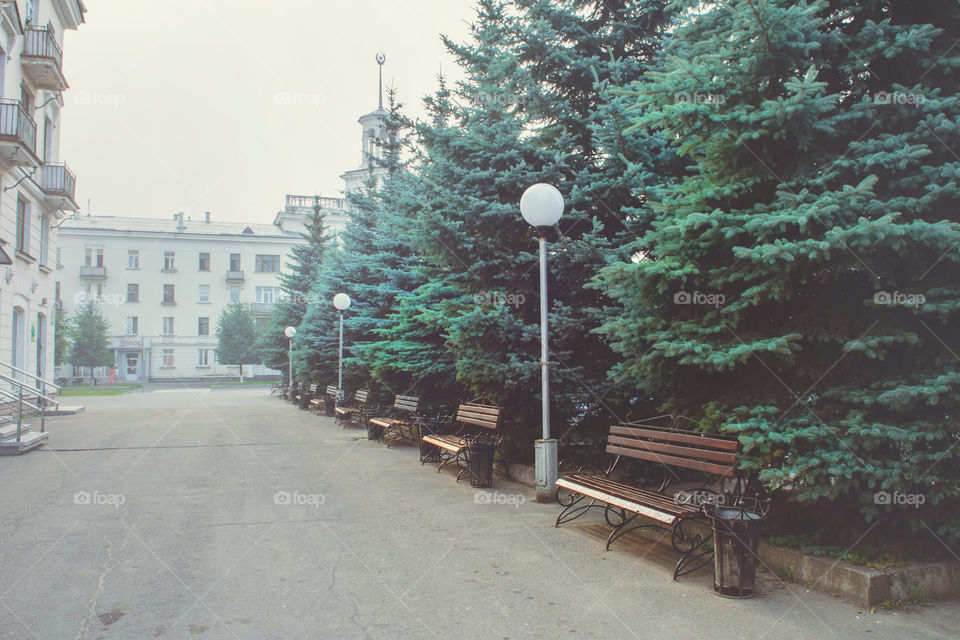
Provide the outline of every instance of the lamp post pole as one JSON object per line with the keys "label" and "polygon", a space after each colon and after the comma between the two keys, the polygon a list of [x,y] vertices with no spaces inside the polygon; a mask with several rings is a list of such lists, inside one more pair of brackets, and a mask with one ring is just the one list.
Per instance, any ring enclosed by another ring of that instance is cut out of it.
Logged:
{"label": "lamp post pole", "polygon": [[549,378],[548,318],[547,265],[546,240],[544,231],[541,227],[539,237],[540,301],[541,351],[542,395],[542,437],[544,441],[550,440]]}
{"label": "lamp post pole", "polygon": [[535,462],[536,502],[553,502],[558,476],[558,441],[551,437],[550,418],[548,324],[547,260],[546,235],[550,228],[558,222],[563,212],[564,204],[562,196],[556,188],[549,184],[539,183],[528,188],[522,196],[520,205],[523,218],[536,229],[539,246],[541,355],[540,360],[542,379],[542,438],[535,441]]}
{"label": "lamp post pole", "polygon": [[288,339],[288,388],[289,390],[288,395],[292,393],[293,383],[292,354],[292,341],[296,334],[296,327],[289,326],[284,329],[284,334]]}
{"label": "lamp post pole", "polygon": [[344,293],[338,293],[333,298],[333,303],[339,314],[339,341],[338,364],[338,376],[337,399],[338,404],[344,398],[342,381],[343,359],[343,312],[348,309],[351,303],[350,297]]}
{"label": "lamp post pole", "polygon": [[338,363],[338,394],[337,398],[338,402],[343,395],[342,374],[343,338],[343,312],[339,311],[339,340]]}

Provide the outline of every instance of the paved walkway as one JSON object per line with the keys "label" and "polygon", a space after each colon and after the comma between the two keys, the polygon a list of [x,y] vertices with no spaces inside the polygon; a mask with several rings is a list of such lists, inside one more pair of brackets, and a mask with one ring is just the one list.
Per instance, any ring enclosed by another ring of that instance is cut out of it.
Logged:
{"label": "paved walkway", "polygon": [[604,554],[605,526],[588,522],[553,528],[558,506],[533,504],[531,489],[497,480],[497,494],[455,484],[452,476],[418,464],[414,448],[389,449],[364,440],[359,429],[342,430],[329,419],[311,415],[270,396],[262,389],[202,390],[85,398],[86,413],[53,419],[49,446],[17,459],[0,457],[0,638],[21,640],[187,638],[215,639],[358,638],[550,638],[948,638],[960,638],[960,607],[951,602],[910,612],[870,614],[840,600],[771,578],[762,580],[760,596],[748,601],[728,601],[712,595],[709,570],[672,582],[673,554],[643,543],[625,543]]}

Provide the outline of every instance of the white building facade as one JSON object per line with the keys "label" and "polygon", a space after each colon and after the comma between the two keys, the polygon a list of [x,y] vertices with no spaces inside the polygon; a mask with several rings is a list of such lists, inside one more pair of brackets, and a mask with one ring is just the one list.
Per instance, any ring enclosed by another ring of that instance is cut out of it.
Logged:
{"label": "white building facade", "polygon": [[70,212],[76,211],[74,175],[60,157],[60,113],[63,106],[63,92],[69,87],[62,69],[64,31],[77,29],[84,21],[85,6],[81,0],[18,0],[0,2],[0,353],[1,361],[45,378],[52,378],[55,316],[55,297],[54,252],[57,223]]}
{"label": "white building facade", "polygon": [[[197,380],[239,376],[239,367],[220,364],[216,358],[216,325],[227,304],[238,301],[250,303],[259,328],[263,328],[281,294],[280,274],[288,265],[292,248],[305,241],[306,224],[315,211],[321,214],[328,229],[335,236],[349,220],[349,199],[287,194],[284,209],[277,213],[272,225],[213,222],[207,213],[201,221],[186,220],[181,212],[166,220],[101,216],[75,216],[64,221],[59,231],[56,267],[58,305],[72,317],[86,300],[97,300],[111,328],[111,347],[118,381]],[[343,173],[344,191],[347,195],[361,188],[371,176],[382,175],[377,160],[383,155],[378,141],[384,137],[387,112],[382,108],[382,91],[379,108],[359,118],[362,131],[360,167]],[[280,372],[258,365],[245,365],[245,376],[280,376]],[[58,371],[58,378],[79,377],[82,373],[68,364]]]}
{"label": "white building facade", "polygon": [[[216,325],[226,306],[232,302],[250,303],[258,328],[264,327],[280,294],[280,274],[288,265],[292,248],[305,241],[299,233],[286,232],[274,225],[214,222],[207,213],[201,221],[185,219],[180,213],[167,220],[97,216],[79,216],[65,221],[60,230],[57,271],[62,308],[72,316],[86,300],[96,299],[111,328],[111,345],[118,381],[197,380],[239,376],[239,366],[219,364],[216,357]],[[281,373],[258,365],[244,365],[244,376],[277,376]],[[73,375],[70,366],[60,370],[61,378]]]}

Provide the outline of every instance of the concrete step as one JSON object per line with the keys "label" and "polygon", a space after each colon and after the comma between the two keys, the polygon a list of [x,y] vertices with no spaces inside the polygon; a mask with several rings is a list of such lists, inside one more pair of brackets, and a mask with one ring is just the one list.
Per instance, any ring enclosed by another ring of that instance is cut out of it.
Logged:
{"label": "concrete step", "polygon": [[[4,441],[16,438],[17,430],[16,422],[9,424],[3,424],[0,428],[0,441]],[[22,426],[22,433],[27,433],[30,429],[30,425],[25,422]]]}
{"label": "concrete step", "polygon": [[49,432],[42,433],[32,432],[22,434],[20,442],[17,442],[16,439],[0,441],[0,455],[14,455],[21,454],[41,446],[45,443],[49,436]]}
{"label": "concrete step", "polygon": [[85,408],[83,405],[60,405],[59,409],[48,409],[46,413],[47,417],[54,416],[73,415],[84,412]]}

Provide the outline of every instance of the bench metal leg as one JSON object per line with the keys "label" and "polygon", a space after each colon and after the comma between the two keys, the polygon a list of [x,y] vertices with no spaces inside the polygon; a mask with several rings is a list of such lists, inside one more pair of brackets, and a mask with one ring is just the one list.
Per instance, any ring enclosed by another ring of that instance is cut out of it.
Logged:
{"label": "bench metal leg", "polygon": [[467,449],[464,449],[457,453],[454,460],[460,469],[457,475],[456,480],[457,484],[463,477],[469,477],[469,473],[470,469],[469,464],[469,457],[467,453]]}
{"label": "bench metal leg", "polygon": [[[565,505],[564,509],[558,516],[554,527],[556,527],[576,519],[594,507],[602,507],[606,505],[599,504],[596,500],[591,500],[589,504],[583,505],[578,504],[587,497],[580,494],[571,494],[571,498],[569,504]],[[558,494],[558,502],[562,503]]]}
{"label": "bench metal leg", "polygon": [[679,577],[693,572],[709,563],[713,557],[714,551],[712,548],[700,549],[703,542],[700,536],[696,535],[691,541],[691,546],[690,550],[684,553],[678,561],[673,574],[673,579],[676,581]]}
{"label": "bench metal leg", "polygon": [[458,462],[459,454],[450,452],[439,448],[440,465],[437,470],[438,473],[448,466]]}

